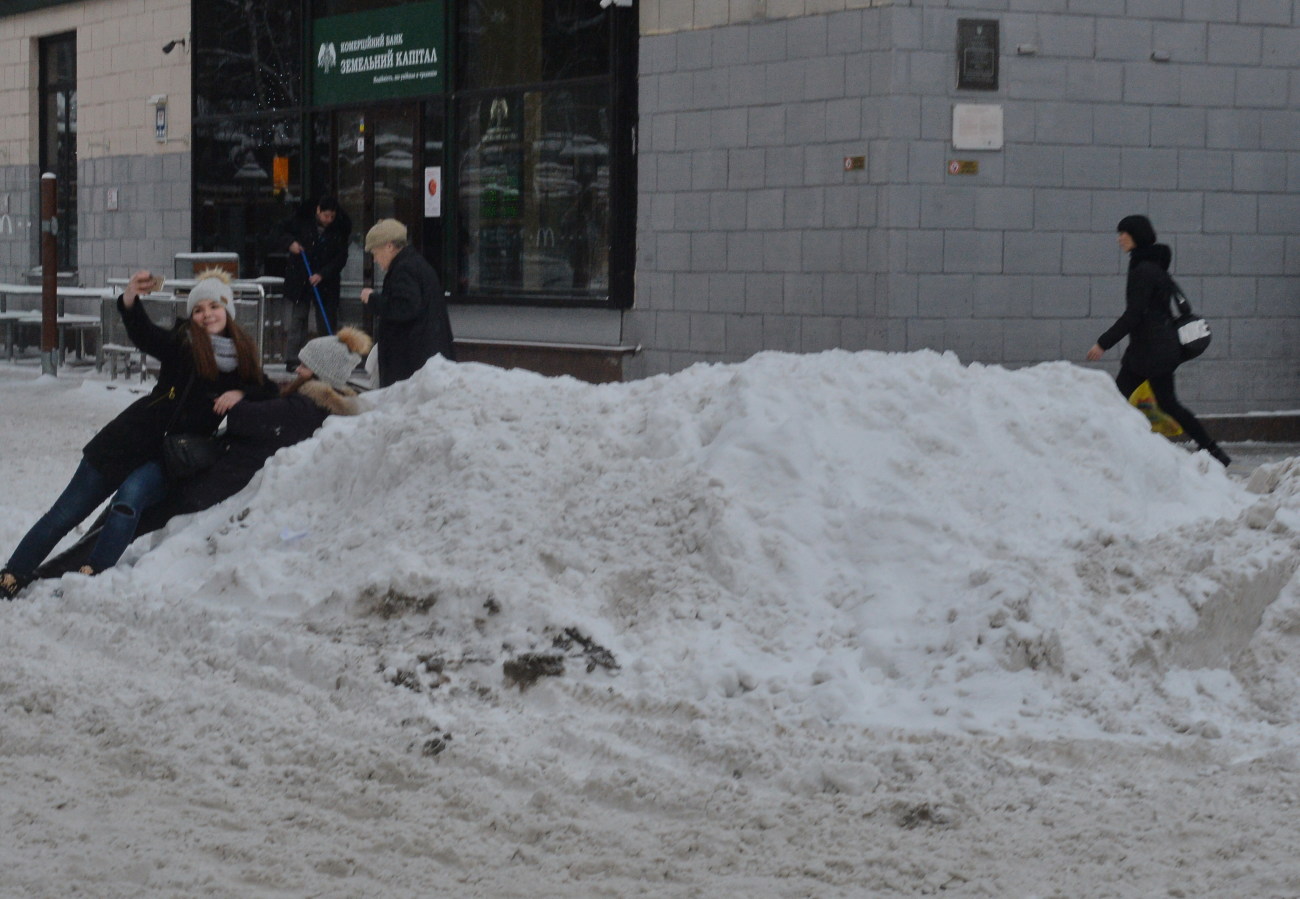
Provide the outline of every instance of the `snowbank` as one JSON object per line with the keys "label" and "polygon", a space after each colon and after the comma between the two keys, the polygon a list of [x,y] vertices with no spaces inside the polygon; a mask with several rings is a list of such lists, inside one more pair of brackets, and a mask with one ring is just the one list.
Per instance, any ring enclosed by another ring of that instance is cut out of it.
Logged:
{"label": "snowbank", "polygon": [[[1060,363],[1019,370],[963,365],[952,355],[831,352],[814,356],[764,354],[738,366],[698,366],[677,375],[605,387],[437,360],[409,382],[367,395],[365,415],[329,421],[317,438],[280,453],[242,495],[135,545],[115,571],[39,585],[2,613],[0,687],[9,731],[0,740],[8,782],[55,770],[57,790],[100,811],[125,805],[144,828],[127,850],[86,821],[34,810],[31,787],[20,811],[36,843],[82,838],[112,864],[115,887],[231,890],[231,871],[268,895],[356,895],[429,886],[434,869],[476,895],[528,895],[509,870],[600,895],[688,895],[703,882],[760,895],[856,895],[868,868],[877,894],[966,887],[973,896],[1039,889],[1032,870],[1005,872],[957,851],[950,871],[914,868],[928,851],[898,834],[983,829],[1041,786],[1048,768],[1074,791],[1052,818],[1093,792],[1140,804],[1140,793],[1062,773],[1077,754],[1111,771],[1157,771],[1176,754],[1196,768],[1224,764],[1206,744],[1295,773],[1298,470],[1283,463],[1242,484],[1210,459],[1154,436],[1102,373]],[[18,384],[0,404],[43,393],[79,423],[52,432],[63,470],[41,475],[6,449],[5,472],[27,485],[11,498],[0,533],[12,545],[70,473],[80,443],[125,399],[92,382],[75,391],[53,384]],[[836,801],[850,803],[862,831],[894,835],[872,851],[822,817]],[[1198,876],[1163,862],[1128,879],[1136,890]],[[1012,805],[995,809],[977,798],[997,781]],[[180,817],[180,806],[198,801],[204,821]],[[179,861],[159,848],[202,847]],[[1044,849],[1047,870],[1061,863],[1061,849]],[[1093,895],[1057,879],[1059,895]],[[339,850],[364,831],[368,849]]]}

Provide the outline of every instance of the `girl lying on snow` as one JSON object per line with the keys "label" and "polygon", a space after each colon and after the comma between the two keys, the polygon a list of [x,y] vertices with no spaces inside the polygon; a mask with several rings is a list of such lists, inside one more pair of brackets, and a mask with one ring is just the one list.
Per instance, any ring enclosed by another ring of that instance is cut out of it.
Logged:
{"label": "girl lying on snow", "polygon": [[167,487],[162,465],[165,434],[210,434],[226,414],[250,400],[276,397],[276,385],[264,376],[256,344],[229,315],[233,294],[228,273],[214,269],[202,273],[187,299],[187,319],[166,330],[151,320],[137,298],[157,288],[155,277],[148,271],[135,272],[118,299],[118,309],[133,345],[159,361],[158,383],[150,394],[133,403],[106,425],[85,446],[81,462],[63,493],[22,539],[0,575],[0,596],[12,599],[33,576],[36,569],[54,546],[107,498],[113,496],[93,545],[83,561],[89,575],[114,565],[134,538],[141,513],[162,498]]}
{"label": "girl lying on snow", "polygon": [[[285,387],[282,397],[253,404],[242,403],[230,409],[223,438],[223,452],[213,467],[188,480],[173,485],[163,500],[146,510],[135,533],[140,536],[163,527],[172,517],[201,511],[240,492],[276,451],[311,437],[331,414],[356,415],[360,410],[356,392],[347,386],[348,378],[371,347],[371,338],[357,328],[342,328],[336,336],[320,337],[306,343],[300,353],[296,379]],[[97,537],[99,522],[78,543],[37,569],[38,578],[58,577],[79,569],[93,550]]]}

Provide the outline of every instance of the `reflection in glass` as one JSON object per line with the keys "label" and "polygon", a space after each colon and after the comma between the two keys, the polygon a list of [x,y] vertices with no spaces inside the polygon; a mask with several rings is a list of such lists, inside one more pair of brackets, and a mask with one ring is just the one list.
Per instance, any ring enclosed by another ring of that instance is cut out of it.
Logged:
{"label": "reflection in glass", "polygon": [[56,236],[59,270],[74,271],[77,266],[77,126],[76,35],[69,33],[42,39],[40,46],[40,92],[41,96],[39,161],[42,172],[53,172],[56,177],[56,213],[60,226]]}
{"label": "reflection in glass", "polygon": [[461,255],[461,282],[471,294],[535,294],[602,298],[609,290],[609,135],[607,84],[602,82],[590,85],[484,95],[461,102],[461,146],[467,148],[461,160],[459,201],[466,245]]}
{"label": "reflection in glass", "polygon": [[337,196],[342,207],[354,221],[350,239],[351,248],[343,274],[344,282],[360,284],[364,276],[365,255],[363,248],[365,234],[372,222],[367,218],[365,195],[366,178],[365,159],[365,116],[361,111],[351,110],[336,113],[336,132],[335,159],[337,183]]}
{"label": "reflection in glass", "polygon": [[411,107],[404,106],[378,110],[372,113],[374,140],[374,219],[396,218],[413,231],[418,223],[415,205],[417,197],[422,199],[416,191],[416,181],[414,169],[415,123],[414,111]]}
{"label": "reflection in glass", "polygon": [[[295,190],[302,164],[302,135],[298,118],[227,120],[214,123],[196,123],[194,129],[195,229],[193,239],[195,251],[234,251],[240,255],[241,276],[253,277],[273,273],[267,263],[268,253],[275,251],[274,228],[293,213],[303,198]],[[288,189],[277,189],[272,176],[278,156],[291,174]]]}
{"label": "reflection in glass", "polygon": [[459,20],[460,86],[467,89],[568,80],[610,74],[610,18],[595,0],[462,0]]}
{"label": "reflection in glass", "polygon": [[206,0],[193,5],[195,117],[199,118],[226,113],[242,114],[289,109],[302,103],[302,13],[300,0],[273,3],[242,0]]}

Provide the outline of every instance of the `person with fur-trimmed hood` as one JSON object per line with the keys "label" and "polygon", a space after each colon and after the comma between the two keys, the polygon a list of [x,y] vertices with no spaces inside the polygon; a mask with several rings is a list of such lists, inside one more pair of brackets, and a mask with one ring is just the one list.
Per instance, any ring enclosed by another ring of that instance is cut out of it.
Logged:
{"label": "person with fur-trimmed hood", "polygon": [[[356,393],[346,382],[371,347],[371,338],[362,330],[347,326],[334,335],[316,338],[303,345],[294,381],[286,385],[280,398],[234,409],[228,417],[225,432],[225,449],[217,464],[203,474],[178,486],[159,513],[182,514],[203,510],[239,492],[277,451],[311,437],[331,414],[354,415],[360,411]],[[156,516],[150,515],[150,525]]]}
{"label": "person with fur-trimmed hood", "polygon": [[[360,410],[357,394],[347,383],[351,374],[371,348],[371,338],[358,328],[346,327],[336,335],[312,339],[302,349],[296,379],[285,386],[281,397],[252,404],[242,403],[232,408],[227,418],[221,457],[211,468],[193,478],[175,485],[163,500],[146,510],[136,530],[137,537],[161,528],[175,516],[202,511],[240,492],[276,452],[311,437],[330,415],[356,415]],[[98,521],[79,542],[40,567],[35,576],[42,578],[56,577],[79,569],[94,542],[98,529]]]}
{"label": "person with fur-trimmed hood", "polygon": [[187,299],[186,316],[169,329],[153,323],[137,298],[156,289],[159,281],[148,270],[134,273],[116,302],[132,344],[159,362],[158,382],[150,394],[131,404],[100,430],[84,447],[82,460],[64,492],[24,536],[0,574],[0,598],[12,599],[32,577],[44,558],[74,528],[111,495],[103,526],[82,570],[89,575],[114,565],[134,538],[141,514],[164,496],[168,485],[162,466],[164,438],[168,434],[211,434],[223,417],[246,401],[276,396],[276,386],[264,376],[256,343],[230,316],[233,296],[229,273],[214,269],[201,272]]}

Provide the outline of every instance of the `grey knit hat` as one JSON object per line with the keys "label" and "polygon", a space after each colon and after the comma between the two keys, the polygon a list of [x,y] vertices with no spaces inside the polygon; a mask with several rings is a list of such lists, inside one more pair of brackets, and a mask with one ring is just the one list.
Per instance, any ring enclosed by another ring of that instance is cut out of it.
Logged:
{"label": "grey knit hat", "polygon": [[357,328],[342,328],[336,335],[316,338],[306,343],[298,354],[300,362],[321,380],[336,389],[343,389],[364,355],[371,349],[371,338]]}
{"label": "grey knit hat", "polygon": [[233,299],[233,291],[230,285],[228,273],[207,271],[201,274],[199,279],[186,297],[186,317],[192,316],[195,307],[198,303],[211,300],[219,301],[229,313]]}
{"label": "grey knit hat", "polygon": [[406,245],[408,235],[406,226],[396,219],[389,218],[378,221],[367,233],[364,244],[364,252],[371,252],[378,247],[390,242],[400,245]]}

